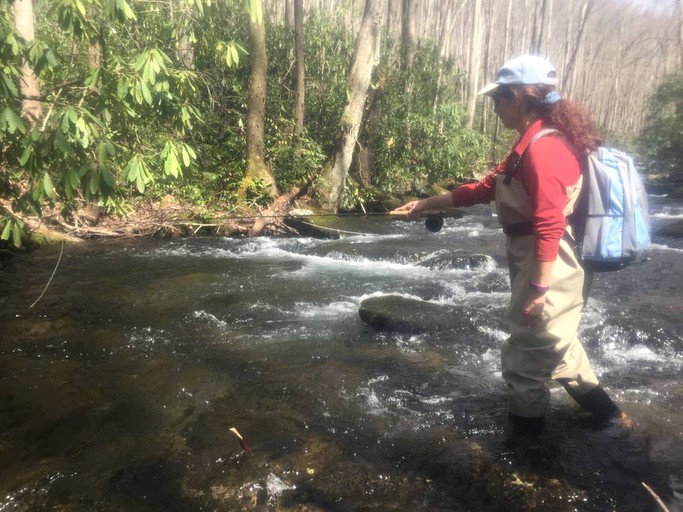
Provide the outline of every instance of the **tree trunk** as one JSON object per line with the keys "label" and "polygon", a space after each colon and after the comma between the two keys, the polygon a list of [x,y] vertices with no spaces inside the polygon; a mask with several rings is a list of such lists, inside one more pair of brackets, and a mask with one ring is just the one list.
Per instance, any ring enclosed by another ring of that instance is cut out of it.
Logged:
{"label": "tree trunk", "polygon": [[[522,47],[526,53],[528,47],[527,45],[529,38],[529,27],[528,16],[524,16],[521,22],[522,29],[521,34],[521,49]],[[528,0],[524,0],[524,5],[522,9],[522,13],[529,13]]]}
{"label": "tree trunk", "polygon": [[678,0],[677,5],[678,36],[677,53],[677,68],[679,69],[683,68],[683,0]]}
{"label": "tree trunk", "polygon": [[367,113],[363,123],[362,140],[358,158],[358,168],[360,180],[364,187],[369,187],[374,182],[375,170],[375,146],[379,138],[379,132],[382,110],[382,100],[386,78],[386,70],[380,70],[376,86],[369,92],[367,103],[369,106],[366,111]]}
{"label": "tree trunk", "polygon": [[572,50],[563,75],[562,89],[569,94],[571,90],[570,84],[577,57],[581,44],[587,20],[592,6],[592,0],[587,0],[584,4],[581,13],[579,28]]}
{"label": "tree trunk", "polygon": [[185,69],[194,70],[194,63],[195,49],[190,37],[191,25],[191,7],[186,4],[182,4],[174,13],[174,3],[170,1],[171,17],[175,22],[178,32],[175,51],[177,60]]}
{"label": "tree trunk", "polygon": [[246,175],[240,187],[239,196],[241,200],[245,199],[249,191],[255,191],[256,180],[271,188],[265,194],[274,197],[278,194],[275,180],[265,162],[264,155],[264,125],[267,75],[267,59],[265,41],[265,20],[249,20],[250,54],[250,71],[246,128],[247,146],[247,164]]}
{"label": "tree trunk", "polygon": [[349,168],[351,164],[363,115],[363,111],[373,70],[378,60],[378,53],[382,24],[382,20],[386,7],[385,0],[366,0],[365,9],[357,39],[353,64],[348,79],[348,100],[341,119],[341,132],[337,149],[331,160],[324,166],[318,191],[320,204],[325,208],[337,212],[340,206]]}
{"label": "tree trunk", "polygon": [[296,24],[296,11],[295,13],[296,8],[295,3],[298,0],[284,0],[285,14],[284,19],[285,17],[285,26],[290,29],[294,28]]}
{"label": "tree trunk", "polygon": [[477,93],[479,85],[480,67],[482,49],[481,32],[482,34],[481,11],[481,0],[474,0],[474,9],[472,15],[472,40],[470,44],[470,48],[467,71],[469,76],[468,85],[468,127],[472,128],[474,123],[477,99]]}
{"label": "tree trunk", "polygon": [[401,15],[402,3],[396,0],[388,0],[387,5],[387,20],[386,22],[389,35],[398,39],[401,32]]}
{"label": "tree trunk", "polygon": [[402,68],[409,73],[412,69],[417,49],[417,26],[416,21],[418,9],[418,4],[417,0],[403,0],[402,35]]}
{"label": "tree trunk", "polygon": [[[488,23],[486,30],[485,46],[483,70],[485,75],[489,72],[491,53],[491,49],[493,45],[492,38],[492,27],[493,23]],[[489,106],[491,102],[484,102],[482,108],[482,115],[480,129],[481,133],[486,133],[487,129],[488,121]],[[492,20],[493,16],[493,6],[491,0],[486,0],[485,11],[485,19]]]}
{"label": "tree trunk", "polygon": [[512,6],[513,0],[507,0],[506,20],[505,24],[504,41],[503,57],[501,61],[500,66],[510,58],[510,53],[512,33]]}
{"label": "tree trunk", "polygon": [[295,115],[295,136],[302,136],[304,132],[305,83],[304,48],[304,13],[303,0],[294,0],[295,22],[295,44],[296,66],[296,92]]}
{"label": "tree trunk", "polygon": [[[20,88],[20,92],[22,99],[21,115],[33,126],[42,118],[42,105],[39,100],[41,92],[39,80],[35,74],[27,59],[23,59],[21,69]],[[31,43],[35,39],[33,0],[15,0],[13,4],[16,31],[27,43]]]}
{"label": "tree trunk", "polygon": [[536,54],[540,55],[543,53],[544,43],[546,35],[545,33],[546,27],[546,13],[548,8],[548,4],[549,0],[541,0],[540,11],[538,18],[539,22],[538,27],[538,34],[536,42]]}
{"label": "tree trunk", "polygon": [[[455,16],[454,10],[452,9],[454,0],[444,0],[440,7],[441,19],[441,26],[439,35],[437,75],[436,80],[436,91],[432,107],[433,113],[436,113],[439,100],[439,92],[442,84],[443,68],[443,64],[442,60],[447,57],[447,44],[449,37],[453,31]],[[462,0],[458,12],[464,3],[465,0]]]}

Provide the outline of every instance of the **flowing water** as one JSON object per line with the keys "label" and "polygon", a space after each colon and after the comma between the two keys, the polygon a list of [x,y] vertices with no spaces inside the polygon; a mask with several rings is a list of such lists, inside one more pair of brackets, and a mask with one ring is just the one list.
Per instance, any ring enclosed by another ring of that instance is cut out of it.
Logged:
{"label": "flowing water", "polygon": [[[657,237],[647,262],[598,278],[582,324],[582,338],[602,383],[638,424],[632,432],[597,430],[561,388],[553,387],[547,432],[527,446],[506,443],[504,386],[500,374],[500,343],[506,338],[504,316],[509,293],[502,236],[490,207],[475,207],[461,219],[449,219],[438,234],[427,233],[421,223],[374,217],[345,219],[344,230],[368,234],[332,240],[293,238],[152,240],[68,246],[46,295],[31,309],[53,270],[60,248],[19,256],[0,276],[0,511],[399,510],[547,510],[551,511],[656,510],[655,502],[640,483],[645,482],[674,510],[683,506],[683,331],[683,243]],[[377,331],[361,322],[357,309],[364,298],[394,293],[446,306],[465,306],[477,310],[474,329],[412,335]],[[683,216],[682,206],[654,197],[657,226]],[[477,253],[492,256],[478,265],[450,265],[448,260]],[[232,426],[243,435],[249,451],[242,448]]]}

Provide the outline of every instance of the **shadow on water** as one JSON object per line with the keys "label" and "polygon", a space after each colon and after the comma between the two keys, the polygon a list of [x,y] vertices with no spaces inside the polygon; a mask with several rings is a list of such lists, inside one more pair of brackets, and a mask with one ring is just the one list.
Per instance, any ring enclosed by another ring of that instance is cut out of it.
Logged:
{"label": "shadow on water", "polygon": [[[599,278],[580,333],[603,383],[639,424],[632,432],[596,429],[560,387],[554,387],[547,431],[538,439],[509,441],[504,428],[506,399],[500,374],[499,345],[506,335],[499,319],[505,308],[508,291],[500,235],[488,208],[475,208],[461,220],[448,219],[440,234],[424,234],[421,225],[383,220],[372,236],[330,240],[294,239],[149,241],[136,244],[93,244],[68,249],[48,293],[32,311],[27,308],[43,289],[57,255],[48,251],[28,255],[0,276],[0,511],[67,510],[71,511],[308,510],[657,511],[641,482],[648,482],[674,510],[679,506],[683,478],[681,296],[683,254],[658,239],[649,263]],[[474,311],[463,329],[422,334],[380,333],[361,323],[357,312],[362,299],[387,294],[418,298],[454,311]],[[237,427],[251,449],[243,451],[229,427]]]}

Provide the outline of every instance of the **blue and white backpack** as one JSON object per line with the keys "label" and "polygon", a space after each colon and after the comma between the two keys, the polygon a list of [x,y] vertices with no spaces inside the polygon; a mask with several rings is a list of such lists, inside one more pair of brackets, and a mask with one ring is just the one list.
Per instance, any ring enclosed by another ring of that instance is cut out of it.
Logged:
{"label": "blue and white backpack", "polygon": [[[573,228],[576,254],[583,268],[595,272],[616,271],[640,260],[650,241],[650,225],[648,200],[643,183],[635,168],[632,157],[621,151],[604,147],[600,147],[588,154],[582,169],[583,183],[579,198],[569,221]],[[525,150],[534,142],[545,135],[561,132],[547,127],[534,136]]]}
{"label": "blue and white backpack", "polygon": [[576,251],[580,261],[584,268],[597,272],[618,270],[641,259],[643,253],[650,241],[650,226],[648,200],[643,183],[635,168],[632,158],[624,152],[604,147],[600,147],[588,155],[583,171],[583,185],[580,197],[571,221],[576,231],[577,246]]}

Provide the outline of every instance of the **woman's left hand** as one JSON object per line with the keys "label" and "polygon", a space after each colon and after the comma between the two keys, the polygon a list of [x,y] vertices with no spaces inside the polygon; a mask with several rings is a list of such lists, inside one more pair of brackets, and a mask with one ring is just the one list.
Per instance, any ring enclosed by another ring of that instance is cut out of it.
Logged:
{"label": "woman's left hand", "polygon": [[523,313],[529,327],[535,327],[541,323],[543,319],[543,314],[546,301],[545,294],[542,294],[531,292],[523,309]]}

